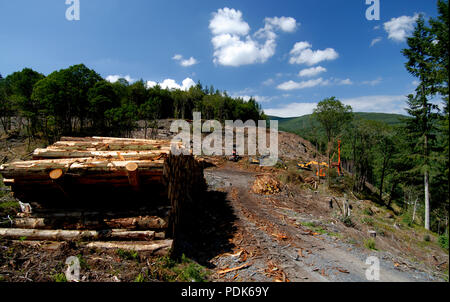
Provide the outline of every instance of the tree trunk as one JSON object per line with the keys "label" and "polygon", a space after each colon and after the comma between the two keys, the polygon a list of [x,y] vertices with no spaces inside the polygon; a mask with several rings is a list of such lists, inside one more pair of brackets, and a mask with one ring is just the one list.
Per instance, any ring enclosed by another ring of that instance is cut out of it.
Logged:
{"label": "tree trunk", "polygon": [[[426,168],[424,172],[424,179],[425,209],[425,229],[430,230],[430,205],[429,184],[429,179],[428,170],[427,172],[428,167],[426,165]],[[424,148],[426,160],[427,160],[428,152],[428,139],[427,135],[425,135],[424,140]]]}
{"label": "tree trunk", "polygon": [[389,197],[387,206],[390,207],[393,197],[393,194],[397,186],[398,182],[399,181],[395,180],[394,181],[392,185]]}
{"label": "tree trunk", "polygon": [[117,230],[95,231],[86,231],[64,230],[48,230],[26,229],[13,229],[0,229],[0,236],[9,239],[18,239],[25,238],[28,240],[47,240],[54,241],[77,240],[93,240],[104,239],[127,240],[151,240],[155,238],[155,231],[135,231]]}
{"label": "tree trunk", "polygon": [[152,252],[153,254],[162,255],[164,256],[168,254],[173,244],[173,240],[157,240],[148,243],[140,242],[92,242],[87,244],[86,247],[90,248],[109,249],[117,249],[137,251],[146,252]]}
{"label": "tree trunk", "polygon": [[430,230],[430,209],[429,190],[429,186],[428,171],[425,171],[424,174],[425,195],[425,229]]}
{"label": "tree trunk", "polygon": [[85,217],[79,216],[77,217],[56,217],[34,218],[18,218],[13,220],[12,225],[14,228],[25,229],[32,229],[49,230],[57,228],[67,230],[73,229],[77,230],[88,229],[94,229],[96,230],[107,227],[113,229],[140,230],[162,230],[167,228],[167,219],[165,220],[159,217],[154,216],[115,218],[101,218],[101,216],[91,217]]}
{"label": "tree trunk", "polygon": [[379,193],[379,199],[382,201],[383,190],[384,180],[386,168],[387,163],[386,160],[383,160],[383,164],[381,176],[380,182]]}
{"label": "tree trunk", "polygon": [[414,203],[413,214],[412,221],[414,224],[416,214],[416,210],[418,198],[416,198]]}
{"label": "tree trunk", "polygon": [[170,147],[164,147],[164,149],[156,150],[132,151],[91,151],[73,150],[55,149],[51,148],[43,149],[36,149],[33,153],[33,160],[44,159],[51,159],[74,158],[83,158],[94,157],[98,158],[119,159],[121,160],[126,159],[133,159],[148,160],[170,152]]}
{"label": "tree trunk", "polygon": [[63,170],[65,174],[69,172],[72,176],[79,177],[84,177],[91,176],[94,178],[109,178],[119,176],[127,176],[126,164],[133,162],[138,165],[140,175],[162,175],[164,160],[157,160],[113,161],[90,158],[80,158],[76,159],[63,159],[16,162],[9,164],[0,165],[0,173],[5,178],[19,180],[50,180],[49,172],[53,170],[59,169]]}

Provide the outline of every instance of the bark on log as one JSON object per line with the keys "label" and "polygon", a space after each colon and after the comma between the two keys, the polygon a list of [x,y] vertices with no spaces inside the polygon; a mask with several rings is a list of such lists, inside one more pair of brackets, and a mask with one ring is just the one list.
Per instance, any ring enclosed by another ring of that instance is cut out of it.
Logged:
{"label": "bark on log", "polygon": [[169,214],[170,208],[168,207],[160,207],[160,208],[148,210],[140,210],[132,209],[124,211],[124,209],[115,211],[110,210],[105,212],[105,211],[97,209],[88,210],[84,209],[36,209],[30,214],[18,213],[18,218],[67,218],[74,217],[79,218],[83,217],[87,219],[94,219],[97,217],[105,217],[106,219],[125,218],[141,218],[146,219],[147,217],[154,218],[160,220],[166,221]]}
{"label": "bark on log", "polygon": [[110,141],[125,141],[138,142],[142,142],[150,144],[156,141],[157,140],[142,139],[130,138],[126,138],[108,137],[94,136],[91,138],[95,140]]}
{"label": "bark on log", "polygon": [[158,141],[153,144],[147,144],[140,142],[76,142],[70,141],[64,142],[60,141],[55,143],[52,145],[47,147],[47,149],[54,150],[65,150],[72,151],[76,150],[85,151],[120,151],[124,150],[131,151],[140,151],[163,150],[170,150],[170,144],[166,141]]}
{"label": "bark on log", "polygon": [[44,159],[52,159],[75,158],[90,158],[88,157],[102,158],[126,160],[148,160],[155,159],[159,157],[164,156],[170,153],[170,148],[159,150],[130,151],[127,150],[123,151],[92,151],[74,150],[54,149],[49,148],[45,149],[36,149],[33,154],[33,160]]}
{"label": "bark on log", "polygon": [[[155,241],[145,242],[140,241],[136,242],[130,241],[122,242],[124,241],[108,242],[96,242],[82,243],[84,242],[77,243],[81,246],[98,249],[118,249],[132,251],[143,252],[147,252],[155,255],[162,256],[166,256],[170,250],[172,246],[173,242],[172,240],[153,240]],[[33,241],[14,241],[13,242],[31,246],[36,248],[40,248],[54,250],[60,248],[64,242],[38,241]]]}
{"label": "bark on log", "polygon": [[155,231],[136,231],[118,230],[96,231],[59,230],[49,230],[27,229],[19,229],[15,228],[11,229],[4,229],[3,227],[0,231],[0,237],[8,239],[17,239],[26,238],[26,240],[48,240],[52,241],[89,240],[99,240],[103,239],[118,240],[151,240],[155,238]]}
{"label": "bark on log", "polygon": [[96,229],[108,227],[112,229],[141,230],[164,230],[167,226],[167,221],[159,217],[153,216],[119,218],[101,218],[100,216],[94,217],[86,217],[76,216],[69,219],[71,217],[57,217],[43,217],[35,218],[31,217],[27,218],[18,218],[14,219],[12,224],[13,228],[26,229],[39,229],[48,230],[55,229],[55,226],[67,230],[74,229],[78,230],[87,229]]}
{"label": "bark on log", "polygon": [[110,249],[118,249],[135,251],[146,252],[151,252],[157,255],[163,256],[167,255],[172,247],[173,240],[156,240],[148,243],[134,242],[90,242],[85,246],[89,248]]}
{"label": "bark on log", "polygon": [[92,142],[105,142],[103,141],[110,142],[139,142],[144,143],[151,144],[157,141],[162,141],[160,140],[139,139],[133,138],[126,138],[108,137],[95,136],[91,137],[61,137],[60,141],[71,141]]}
{"label": "bark on log", "polygon": [[56,169],[61,169],[66,174],[70,173],[71,175],[82,176],[93,175],[97,174],[101,176],[127,176],[126,169],[126,165],[131,162],[138,164],[140,171],[143,175],[161,175],[163,172],[163,166],[164,160],[132,160],[126,161],[110,160],[90,158],[80,158],[76,159],[65,159],[43,160],[23,161],[6,164],[0,166],[0,173],[5,178],[18,180],[19,179],[49,179],[49,172]]}
{"label": "bark on log", "polygon": [[195,216],[195,201],[203,192],[206,188],[206,183],[204,178],[202,165],[191,155],[185,156],[184,155],[176,156],[171,154],[166,160],[164,167],[164,181],[168,192],[168,196],[171,206],[171,212],[169,217],[168,236],[174,239],[174,244],[172,256],[179,257],[182,251],[178,242],[186,239],[186,235],[193,232],[195,228],[195,220],[189,218]]}

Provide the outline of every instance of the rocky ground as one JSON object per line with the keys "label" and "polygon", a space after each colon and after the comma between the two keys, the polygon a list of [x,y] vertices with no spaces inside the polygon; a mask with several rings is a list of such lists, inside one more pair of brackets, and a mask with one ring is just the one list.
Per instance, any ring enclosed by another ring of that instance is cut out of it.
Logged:
{"label": "rocky ground", "polygon": [[[444,269],[435,266],[443,261],[448,268],[448,255],[442,250],[436,249],[432,251],[435,255],[426,257],[437,259],[430,265],[425,265],[423,261],[413,262],[400,252],[396,253],[380,248],[385,246],[387,240],[398,241],[395,237],[390,238],[384,237],[375,239],[375,249],[364,248],[361,243],[353,239],[355,232],[364,237],[369,237],[364,228],[356,226],[348,227],[333,217],[329,204],[330,197],[323,193],[306,189],[295,193],[287,191],[278,194],[266,196],[252,193],[250,189],[258,173],[237,169],[234,163],[228,163],[221,167],[205,171],[206,179],[212,188],[225,191],[236,216],[234,223],[236,230],[231,241],[234,246],[231,252],[216,256],[211,261],[216,266],[214,278],[220,281],[367,281],[366,272],[370,265],[365,263],[369,256],[376,256],[380,262],[380,281],[444,281]],[[227,269],[243,267],[227,273]],[[405,241],[404,246],[408,245]]]}

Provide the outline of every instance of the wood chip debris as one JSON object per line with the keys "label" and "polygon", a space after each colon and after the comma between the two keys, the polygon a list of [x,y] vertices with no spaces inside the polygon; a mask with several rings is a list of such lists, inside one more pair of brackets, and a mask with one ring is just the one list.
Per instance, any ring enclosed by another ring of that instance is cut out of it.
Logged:
{"label": "wood chip debris", "polygon": [[275,194],[281,192],[281,184],[278,180],[273,177],[269,175],[261,175],[263,176],[258,176],[254,183],[252,187],[252,192],[256,194],[260,194],[269,195]]}
{"label": "wood chip debris", "polygon": [[247,267],[251,266],[251,263],[246,263],[242,265],[237,267],[232,268],[228,268],[220,271],[218,273],[219,275],[223,275],[228,273],[231,272],[243,269],[243,268],[247,268]]}

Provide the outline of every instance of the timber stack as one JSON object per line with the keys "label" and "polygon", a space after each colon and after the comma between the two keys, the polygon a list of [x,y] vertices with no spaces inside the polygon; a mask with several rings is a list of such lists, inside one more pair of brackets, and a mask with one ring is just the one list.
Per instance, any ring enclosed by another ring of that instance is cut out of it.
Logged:
{"label": "timber stack", "polygon": [[180,209],[187,208],[181,204],[186,202],[198,188],[204,187],[203,168],[192,156],[175,156],[170,154],[171,148],[171,141],[101,137],[89,137],[85,138],[63,137],[61,140],[44,149],[35,149],[32,160],[15,162],[1,165],[0,169],[5,185],[10,185],[14,195],[21,203],[23,212],[11,220],[9,227],[0,229],[0,237],[15,240],[26,238],[26,240],[59,241],[72,240],[85,241],[89,247],[130,249],[165,254],[172,248],[174,231],[183,214]]}

